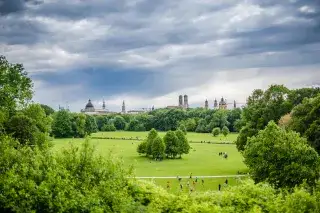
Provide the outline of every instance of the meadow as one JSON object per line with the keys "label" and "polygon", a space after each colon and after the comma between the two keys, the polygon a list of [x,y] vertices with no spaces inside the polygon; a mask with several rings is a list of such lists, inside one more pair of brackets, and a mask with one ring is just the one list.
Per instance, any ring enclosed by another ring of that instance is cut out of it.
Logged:
{"label": "meadow", "polygon": [[[175,192],[179,192],[179,181],[174,177],[181,176],[189,176],[192,172],[193,180],[183,177],[182,182],[185,190],[188,180],[191,186],[196,176],[213,176],[236,175],[240,172],[246,172],[246,167],[243,162],[242,156],[237,150],[234,144],[190,143],[191,149],[189,155],[183,155],[181,159],[159,161],[155,161],[140,155],[135,151],[140,141],[135,140],[107,139],[100,139],[104,137],[113,138],[136,138],[143,139],[147,136],[148,132],[99,132],[92,135],[90,141],[95,147],[98,153],[106,157],[110,152],[121,159],[126,167],[134,166],[134,173],[136,177],[151,177],[146,179],[153,181],[157,184],[166,188],[169,180],[170,191]],[[223,141],[232,143],[236,138],[238,134],[231,134],[226,137],[222,136],[214,137],[210,134],[188,133],[187,136],[189,141],[204,141],[219,142]],[[216,190],[219,183],[223,184],[226,178],[204,178],[204,185],[202,185],[202,179],[199,177],[196,188],[199,191],[211,189]],[[78,147],[85,139],[54,139],[54,150],[58,151],[67,146],[70,142]],[[219,152],[228,152],[228,159],[219,156]],[[229,185],[237,184],[235,178],[228,178]],[[172,178],[153,179],[152,177],[170,177]],[[159,132],[160,136],[164,136],[165,132]]]}

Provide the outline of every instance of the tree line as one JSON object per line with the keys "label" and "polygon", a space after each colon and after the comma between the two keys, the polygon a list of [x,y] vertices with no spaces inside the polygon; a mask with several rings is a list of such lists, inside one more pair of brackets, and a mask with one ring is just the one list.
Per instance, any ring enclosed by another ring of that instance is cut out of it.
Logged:
{"label": "tree line", "polygon": [[[53,130],[52,134],[56,137],[83,137],[87,134],[90,134],[97,131],[115,131],[119,130],[132,131],[149,131],[154,128],[158,131],[165,131],[181,129],[186,132],[212,133],[213,129],[225,130],[223,132],[235,132],[241,129],[240,121],[242,110],[240,109],[220,110],[196,108],[187,110],[179,109],[158,109],[150,112],[137,115],[122,114],[118,114],[83,116],[82,113],[72,113],[65,110],[58,111],[52,114],[53,122]],[[91,124],[86,129],[83,120],[84,118],[86,121],[90,120]]]}

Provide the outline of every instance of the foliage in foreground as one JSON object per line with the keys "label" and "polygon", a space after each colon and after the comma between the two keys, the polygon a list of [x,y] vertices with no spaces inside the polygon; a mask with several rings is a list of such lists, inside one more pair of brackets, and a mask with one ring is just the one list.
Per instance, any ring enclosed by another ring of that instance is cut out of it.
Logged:
{"label": "foliage in foreground", "polygon": [[306,139],[299,136],[299,134],[292,131],[287,131],[279,127],[272,121],[268,125],[265,129],[259,132],[257,136],[249,138],[243,154],[245,162],[248,167],[253,179],[257,182],[267,181],[268,182],[277,188],[292,188],[303,183],[305,179],[309,185],[313,186],[319,178],[320,172],[320,161],[319,156],[313,148],[309,146]]}
{"label": "foliage in foreground", "polygon": [[121,164],[111,156],[103,158],[95,154],[94,150],[88,142],[84,143],[80,149],[72,146],[60,153],[54,154],[49,148],[40,150],[36,147],[22,146],[9,137],[3,137],[0,141],[0,212],[130,212],[248,212],[320,212],[320,190],[319,186],[310,192],[302,188],[297,188],[291,193],[284,191],[278,191],[266,184],[255,185],[252,181],[246,181],[238,186],[225,188],[222,192],[210,192],[188,195],[184,194],[176,195],[169,193],[162,188],[150,183],[127,178],[131,173],[123,169]]}
{"label": "foliage in foreground", "polygon": [[310,193],[306,188],[295,188],[293,192],[291,193],[284,190],[279,192],[269,185],[263,183],[255,185],[253,181],[247,180],[238,185],[240,186],[229,187],[225,190],[221,192],[217,191],[211,191],[203,193],[196,193],[190,196],[184,194],[176,195],[169,194],[168,192],[161,188],[156,186],[149,182],[144,181],[134,182],[131,189],[132,194],[135,200],[142,204],[139,208],[140,212],[207,212],[213,213],[217,212],[221,213],[266,212],[273,212],[278,213],[289,212],[302,213],[309,212],[315,213],[320,211],[320,196],[319,187]]}
{"label": "foliage in foreground", "polygon": [[8,137],[2,137],[0,141],[0,211],[29,212],[33,210],[40,212],[101,212],[105,211],[110,212],[121,212],[126,209],[128,204],[132,207],[133,201],[128,194],[128,179],[126,178],[129,173],[123,170],[119,163],[115,162],[112,158],[105,159],[94,154],[94,150],[86,141],[81,148],[71,147],[56,155],[54,155],[50,149],[39,149],[37,147],[22,146],[12,139]]}

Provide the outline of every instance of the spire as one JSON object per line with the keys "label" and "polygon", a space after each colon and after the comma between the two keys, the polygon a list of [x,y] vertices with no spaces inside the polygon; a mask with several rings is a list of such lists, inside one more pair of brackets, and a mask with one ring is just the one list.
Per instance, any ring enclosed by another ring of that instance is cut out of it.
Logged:
{"label": "spire", "polygon": [[123,99],[122,108],[122,113],[125,114],[126,112],[125,105],[125,101]]}
{"label": "spire", "polygon": [[105,100],[103,100],[102,110],[103,108],[105,110],[106,107]]}
{"label": "spire", "polygon": [[237,108],[235,99],[234,102],[234,108]]}
{"label": "spire", "polygon": [[218,106],[218,102],[216,98],[215,97],[214,104],[214,108],[217,108]]}
{"label": "spire", "polygon": [[208,104],[208,100],[206,98],[205,105],[205,109],[208,109],[209,108]]}

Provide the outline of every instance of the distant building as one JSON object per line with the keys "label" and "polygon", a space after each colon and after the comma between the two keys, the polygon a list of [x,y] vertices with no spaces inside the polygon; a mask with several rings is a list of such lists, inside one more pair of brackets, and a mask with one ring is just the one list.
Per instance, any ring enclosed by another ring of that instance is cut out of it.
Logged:
{"label": "distant building", "polygon": [[183,95],[179,95],[178,104],[177,106],[173,105],[170,105],[165,108],[170,109],[188,109],[189,107],[188,101],[188,97],[187,95],[181,96]]}
{"label": "distant building", "polygon": [[137,114],[146,113],[154,110],[154,107],[150,108],[144,108],[132,110],[127,111],[127,114]]}
{"label": "distant building", "polygon": [[217,109],[218,107],[218,102],[216,98],[214,101],[214,109]]}
{"label": "distant building", "polygon": [[209,107],[208,100],[206,98],[205,105],[205,109],[208,109]]}
{"label": "distant building", "polygon": [[188,100],[188,96],[186,95],[184,95],[184,108],[187,109],[189,108]]}
{"label": "distant building", "polygon": [[102,108],[100,109],[95,109],[95,108],[90,99],[89,99],[87,104],[86,104],[85,108],[80,111],[83,113],[93,115],[100,115],[112,113],[113,112],[110,112],[107,108],[106,110],[106,106],[105,101],[103,101]]}
{"label": "distant building", "polygon": [[124,100],[122,104],[122,109],[121,113],[124,114],[126,113],[125,102]]}
{"label": "distant building", "polygon": [[178,107],[181,107],[182,109],[183,105],[183,96],[181,95],[179,95],[179,100]]}
{"label": "distant building", "polygon": [[227,109],[227,100],[222,97],[219,103],[219,109]]}
{"label": "distant building", "polygon": [[144,113],[147,111],[141,110],[130,110],[126,112],[128,113],[126,114],[139,114]]}

